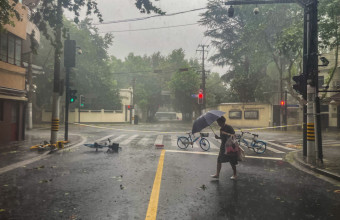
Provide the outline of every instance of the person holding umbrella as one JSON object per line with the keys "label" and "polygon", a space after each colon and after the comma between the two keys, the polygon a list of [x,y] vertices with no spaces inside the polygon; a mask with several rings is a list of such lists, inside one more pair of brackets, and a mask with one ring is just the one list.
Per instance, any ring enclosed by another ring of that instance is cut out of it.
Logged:
{"label": "person holding umbrella", "polygon": [[222,116],[221,117],[217,119],[217,122],[220,127],[220,137],[215,134],[215,138],[217,139],[221,139],[221,144],[219,154],[217,160],[217,167],[216,174],[210,177],[218,179],[222,165],[222,163],[229,162],[233,170],[233,175],[230,179],[234,180],[237,176],[236,169],[236,165],[238,164],[237,159],[237,153],[225,154],[225,146],[226,142],[230,137],[230,136],[235,134],[233,127],[225,123],[226,122],[226,118]]}

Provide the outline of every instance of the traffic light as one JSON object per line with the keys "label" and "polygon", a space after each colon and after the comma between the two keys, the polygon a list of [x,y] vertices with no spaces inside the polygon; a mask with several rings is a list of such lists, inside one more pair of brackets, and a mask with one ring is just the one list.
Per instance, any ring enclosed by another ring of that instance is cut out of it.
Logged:
{"label": "traffic light", "polygon": [[285,106],[285,101],[281,100],[281,102],[280,103],[282,107]]}
{"label": "traffic light", "polygon": [[297,92],[302,95],[304,95],[306,92],[307,87],[306,86],[307,80],[305,76],[306,75],[300,74],[302,75],[294,76],[293,75],[293,80],[294,80],[296,84],[293,85],[293,89]]}
{"label": "traffic light", "polygon": [[69,94],[70,99],[69,97],[69,99],[70,103],[74,103],[77,98],[76,94],[77,92],[77,90],[74,90],[70,89]]}
{"label": "traffic light", "polygon": [[129,105],[127,106],[128,110],[130,110],[134,108],[134,106],[133,105]]}
{"label": "traffic light", "polygon": [[81,95],[80,96],[80,107],[84,107],[85,103],[85,96]]}
{"label": "traffic light", "polygon": [[67,67],[75,67],[75,63],[76,49],[76,41],[74,40],[65,40],[64,43],[64,66]]}
{"label": "traffic light", "polygon": [[198,94],[198,104],[203,104],[203,90],[200,90]]}

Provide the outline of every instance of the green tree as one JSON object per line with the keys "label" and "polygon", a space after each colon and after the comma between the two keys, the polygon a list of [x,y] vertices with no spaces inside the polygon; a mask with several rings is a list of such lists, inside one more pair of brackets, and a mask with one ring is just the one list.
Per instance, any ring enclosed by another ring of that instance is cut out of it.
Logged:
{"label": "green tree", "polygon": [[5,25],[9,25],[14,26],[14,21],[15,19],[19,21],[22,20],[20,13],[15,8],[19,0],[12,0],[11,2],[8,0],[0,0],[0,12],[1,10],[0,17],[0,31],[3,31]]}
{"label": "green tree", "polygon": [[[111,73],[108,63],[109,57],[107,53],[107,49],[112,43],[112,35],[107,35],[103,37],[99,35],[97,29],[90,24],[90,20],[86,19],[77,25],[73,24],[69,21],[64,22],[69,31],[71,38],[76,40],[78,46],[80,46],[83,52],[81,55],[77,55],[76,67],[71,72],[70,76],[72,84],[71,88],[76,89],[79,98],[80,93],[86,97],[86,103],[85,108],[96,109],[121,109],[121,104],[117,82]],[[41,44],[37,56],[35,56],[34,62],[39,65],[43,66],[45,74],[40,75],[36,77],[35,82],[37,86],[37,104],[42,107],[49,108],[51,103],[49,99],[50,99],[52,93],[51,89],[53,81],[53,77],[51,73],[53,72],[53,60],[51,56],[51,52],[53,48],[45,38],[42,38]],[[71,108],[75,106],[72,104]]]}
{"label": "green tree", "polygon": [[283,60],[279,60],[280,54],[275,47],[276,38],[279,35],[283,28],[287,27],[291,24],[293,17],[299,13],[297,6],[261,6],[261,10],[259,14],[253,15],[253,6],[239,6],[235,7],[235,15],[232,19],[227,16],[227,9],[218,1],[210,1],[208,5],[208,9],[202,16],[201,23],[209,28],[204,34],[213,38],[212,45],[217,48],[217,53],[209,59],[220,66],[230,66],[229,70],[223,78],[226,82],[230,84],[230,93],[238,96],[238,101],[253,101],[258,100],[269,101],[270,95],[263,96],[259,91],[264,92],[271,92],[272,87],[262,82],[271,82],[267,70],[267,66],[272,62],[278,61],[278,71],[282,77],[286,65]]}
{"label": "green tree", "polygon": [[195,105],[197,108],[197,99],[192,98],[192,94],[196,94],[199,89],[200,80],[198,74],[194,70],[190,69],[184,72],[178,71],[173,75],[171,81],[169,82],[169,86],[171,90],[173,100],[174,108],[182,113],[184,121],[185,120],[191,121],[192,117],[192,112],[196,110]]}
{"label": "green tree", "polygon": [[212,107],[217,105],[228,100],[226,98],[227,89],[224,85],[222,80],[218,73],[210,73],[212,74],[208,75],[206,82],[206,102],[207,102],[206,106],[208,107]]}
{"label": "green tree", "polygon": [[[326,80],[326,86],[328,87],[335,74],[338,67],[339,52],[340,40],[340,0],[323,0],[325,1],[320,1],[319,6],[319,20],[320,18],[319,27],[319,33],[321,40],[320,45],[321,49],[325,50],[334,51],[335,62],[334,62],[332,67]],[[326,97],[326,93],[323,93],[322,99]]]}

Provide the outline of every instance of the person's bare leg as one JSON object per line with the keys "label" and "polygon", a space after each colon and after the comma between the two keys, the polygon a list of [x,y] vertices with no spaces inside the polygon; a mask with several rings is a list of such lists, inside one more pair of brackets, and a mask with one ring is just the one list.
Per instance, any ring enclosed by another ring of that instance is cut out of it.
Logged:
{"label": "person's bare leg", "polygon": [[236,165],[231,164],[231,166],[233,170],[233,174],[232,179],[235,179],[237,175],[236,169]]}
{"label": "person's bare leg", "polygon": [[219,176],[222,164],[218,162],[217,163],[217,167],[216,174],[211,176],[214,178],[219,178]]}

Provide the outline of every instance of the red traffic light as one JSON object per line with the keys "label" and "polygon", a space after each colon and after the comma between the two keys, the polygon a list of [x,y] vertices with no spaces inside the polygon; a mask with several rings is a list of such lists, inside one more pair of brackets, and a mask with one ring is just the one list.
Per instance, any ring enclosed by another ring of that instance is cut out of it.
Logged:
{"label": "red traffic light", "polygon": [[199,99],[203,99],[203,94],[201,93],[199,93],[198,96]]}
{"label": "red traffic light", "polygon": [[285,105],[285,101],[282,100],[281,102],[281,106],[284,106]]}

